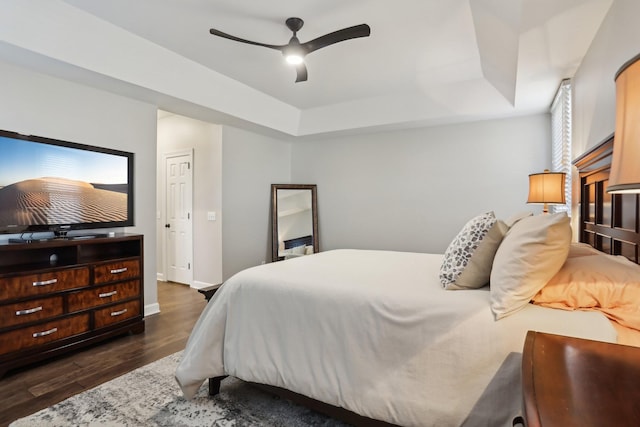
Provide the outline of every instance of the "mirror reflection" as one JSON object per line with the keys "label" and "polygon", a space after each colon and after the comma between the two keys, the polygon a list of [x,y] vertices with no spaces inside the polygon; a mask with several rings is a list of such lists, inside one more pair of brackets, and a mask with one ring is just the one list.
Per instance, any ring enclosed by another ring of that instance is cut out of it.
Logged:
{"label": "mirror reflection", "polygon": [[318,251],[316,199],[316,185],[292,184],[272,184],[272,208],[273,226],[272,260],[277,261],[307,255]]}

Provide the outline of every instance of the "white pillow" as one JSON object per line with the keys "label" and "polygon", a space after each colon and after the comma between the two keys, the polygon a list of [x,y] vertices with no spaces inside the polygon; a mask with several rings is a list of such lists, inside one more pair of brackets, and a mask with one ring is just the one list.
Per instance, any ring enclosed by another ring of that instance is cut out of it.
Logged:
{"label": "white pillow", "polygon": [[292,248],[291,249],[291,253],[295,255],[305,255],[306,247],[305,245],[300,245]]}
{"label": "white pillow", "polygon": [[496,320],[511,314],[525,307],[533,297],[560,269],[567,258],[571,239],[571,232],[570,221],[565,213],[555,213],[525,217],[516,222],[505,236],[497,251],[494,259],[490,277],[490,304]]}
{"label": "white pillow", "polygon": [[491,267],[495,253],[507,229],[503,222],[495,219],[493,211],[477,216],[469,220],[447,248],[440,271],[440,279],[444,288],[449,290],[460,289],[473,289],[483,287],[489,282]]}
{"label": "white pillow", "polygon": [[516,223],[522,219],[528,217],[533,216],[533,213],[528,211],[523,211],[519,212],[516,212],[518,213],[512,215],[508,218],[504,220],[505,224],[510,228]]}

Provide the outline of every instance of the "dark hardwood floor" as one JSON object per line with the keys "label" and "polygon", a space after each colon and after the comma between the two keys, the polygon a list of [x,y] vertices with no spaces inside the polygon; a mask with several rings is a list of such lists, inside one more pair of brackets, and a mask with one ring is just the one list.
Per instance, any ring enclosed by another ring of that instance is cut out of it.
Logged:
{"label": "dark hardwood floor", "polygon": [[183,349],[193,326],[206,304],[203,295],[185,285],[172,283],[158,282],[158,297],[161,313],[145,318],[146,331],[142,334],[121,336],[84,349],[78,352],[54,358],[48,361],[10,371],[0,380],[0,426],[5,426],[14,420],[25,416],[147,364]]}

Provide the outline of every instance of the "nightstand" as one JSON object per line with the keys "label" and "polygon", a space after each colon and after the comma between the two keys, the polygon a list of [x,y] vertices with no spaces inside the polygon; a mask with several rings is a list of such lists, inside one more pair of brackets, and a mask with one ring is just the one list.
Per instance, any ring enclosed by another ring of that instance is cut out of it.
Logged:
{"label": "nightstand", "polygon": [[522,369],[522,376],[525,418],[528,427],[609,426],[625,426],[640,425],[640,348],[530,331],[526,337],[523,354]]}

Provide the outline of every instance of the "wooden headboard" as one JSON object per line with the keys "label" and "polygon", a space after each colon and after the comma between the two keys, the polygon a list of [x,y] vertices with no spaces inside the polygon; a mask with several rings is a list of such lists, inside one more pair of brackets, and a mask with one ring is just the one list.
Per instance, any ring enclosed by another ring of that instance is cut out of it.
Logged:
{"label": "wooden headboard", "polygon": [[284,248],[286,249],[290,249],[299,246],[313,246],[313,236],[311,235],[307,235],[309,236],[305,236],[292,239],[284,241]]}
{"label": "wooden headboard", "polygon": [[623,255],[635,263],[639,263],[640,230],[639,226],[640,208],[639,202],[640,196],[636,194],[610,194],[606,192],[611,164],[611,160],[613,149],[613,134],[598,145],[573,161],[579,172],[580,186],[580,221],[579,240],[588,244],[605,253],[616,255]]}

